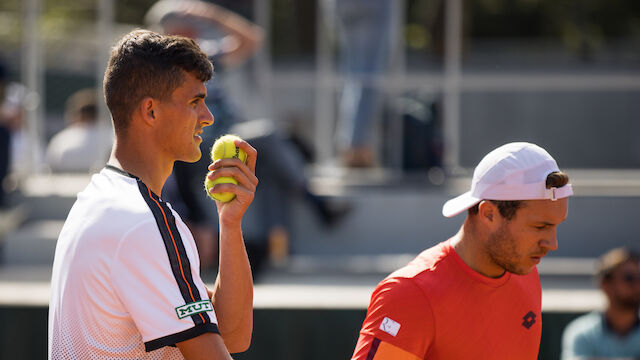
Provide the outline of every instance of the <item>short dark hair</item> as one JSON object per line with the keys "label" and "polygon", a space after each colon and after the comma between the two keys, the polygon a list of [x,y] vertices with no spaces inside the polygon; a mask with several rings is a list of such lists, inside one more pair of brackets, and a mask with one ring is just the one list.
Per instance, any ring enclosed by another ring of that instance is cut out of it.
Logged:
{"label": "short dark hair", "polygon": [[[503,217],[507,220],[511,220],[515,216],[516,212],[523,204],[523,200],[488,200],[496,205],[502,217]],[[569,175],[559,171],[548,174],[546,180],[546,188],[554,187],[559,188],[565,186],[569,181]],[[472,216],[478,214],[479,208],[479,204],[477,204],[468,209],[468,214]]]}
{"label": "short dark hair", "polygon": [[142,99],[148,96],[154,98],[164,100],[168,99],[176,88],[183,84],[186,71],[205,83],[213,76],[213,66],[205,54],[193,40],[179,36],[166,36],[147,30],[137,29],[123,36],[112,49],[110,57],[104,78],[104,91],[106,103],[111,113],[116,133],[121,133],[127,129],[132,112]]}
{"label": "short dark hair", "polygon": [[640,262],[640,255],[637,253],[625,247],[621,247],[619,248],[615,248],[602,255],[597,261],[596,276],[600,282],[610,279],[617,268],[624,263],[631,261],[636,262]]}

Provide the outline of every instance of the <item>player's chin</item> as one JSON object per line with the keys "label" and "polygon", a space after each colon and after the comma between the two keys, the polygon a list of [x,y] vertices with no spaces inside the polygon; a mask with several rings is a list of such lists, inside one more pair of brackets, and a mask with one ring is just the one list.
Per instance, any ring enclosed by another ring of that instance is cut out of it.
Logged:
{"label": "player's chin", "polygon": [[186,162],[193,163],[199,161],[202,156],[202,154],[199,148],[200,147],[195,147],[193,151],[191,153],[184,156],[180,159],[179,160]]}
{"label": "player's chin", "polygon": [[537,264],[535,261],[531,260],[527,261],[525,261],[521,263],[511,267],[510,272],[517,275],[527,275],[532,272]]}
{"label": "player's chin", "polygon": [[529,274],[534,270],[535,266],[531,266],[531,267],[524,268],[519,275],[527,275]]}

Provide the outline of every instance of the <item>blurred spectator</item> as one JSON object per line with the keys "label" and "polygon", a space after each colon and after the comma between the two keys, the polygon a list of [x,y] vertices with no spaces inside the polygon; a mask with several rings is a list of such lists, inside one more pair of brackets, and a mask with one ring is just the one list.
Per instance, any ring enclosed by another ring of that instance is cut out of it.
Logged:
{"label": "blurred spectator", "polygon": [[335,3],[340,43],[340,58],[346,80],[340,101],[337,130],[338,144],[344,162],[347,166],[366,167],[374,164],[375,158],[373,139],[373,131],[375,120],[381,114],[381,92],[376,77],[386,69],[388,60],[391,26],[391,18],[393,2],[389,0],[329,0]]}
{"label": "blurred spectator", "polygon": [[67,100],[65,108],[65,119],[67,127],[55,135],[50,141],[46,151],[46,159],[52,171],[57,172],[88,172],[105,164],[112,146],[112,136],[108,138],[111,140],[100,147],[106,137],[106,128],[101,127],[98,120],[97,105],[97,92],[93,89],[83,89],[75,93]]}
{"label": "blurred spectator", "polygon": [[562,341],[562,360],[579,359],[640,358],[640,258],[638,254],[623,248],[617,248],[606,253],[599,259],[597,275],[600,287],[607,299],[608,303],[604,313],[594,312],[582,316],[572,321],[565,329]]}
{"label": "blurred spectator", "polygon": [[23,110],[24,88],[21,84],[10,82],[8,81],[7,70],[4,63],[0,60],[0,241],[4,235],[19,226],[26,216],[26,209],[22,206],[11,206],[6,189],[7,182],[9,175],[14,169],[15,159],[19,156],[18,152],[22,149],[18,145],[22,142],[16,141],[16,134],[21,131],[23,118],[22,114]]}
{"label": "blurred spectator", "polygon": [[304,200],[318,216],[324,226],[334,226],[350,209],[350,204],[316,195],[309,188],[308,180],[305,174],[303,153],[290,141],[286,140],[286,136],[278,131],[272,121],[265,119],[258,119],[239,123],[230,130],[249,141],[259,152],[260,164],[256,166],[256,175],[260,181],[259,189],[256,193],[252,205],[244,215],[244,231],[248,244],[247,248],[257,270],[260,268],[267,254],[274,265],[283,265],[290,251],[289,246],[290,212],[295,198]]}
{"label": "blurred spectator", "polygon": [[[2,185],[6,185],[8,174],[18,172],[22,174],[29,170],[24,168],[31,163],[28,158],[32,150],[29,146],[29,140],[24,128],[23,117],[24,101],[26,91],[24,85],[14,82],[10,82],[7,77],[5,65],[0,62],[0,140],[2,140],[0,154],[0,180],[2,180]],[[4,188],[0,197],[0,205],[6,202],[6,194]]]}
{"label": "blurred spectator", "polygon": [[6,196],[4,184],[6,178],[9,172],[11,155],[11,141],[12,123],[16,120],[12,120],[5,112],[5,105],[4,107],[7,84],[6,77],[6,70],[4,64],[0,62],[0,106],[2,106],[0,109],[0,208],[6,206]]}
{"label": "blurred spectator", "polygon": [[216,217],[209,214],[213,207],[203,202],[209,201],[202,193],[202,183],[210,161],[209,150],[216,138],[231,131],[242,137],[258,150],[259,159],[255,175],[261,180],[252,205],[247,211],[243,225],[243,233],[254,276],[259,272],[268,253],[274,261],[282,261],[288,253],[288,231],[289,203],[293,197],[300,196],[309,202],[326,223],[334,223],[347,208],[341,204],[337,205],[315,195],[309,190],[304,171],[304,161],[296,148],[284,140],[271,120],[264,119],[247,121],[226,96],[227,92],[219,78],[219,74],[225,70],[241,64],[254,54],[262,44],[264,35],[262,29],[242,17],[219,6],[201,1],[179,1],[161,0],[148,11],[145,21],[152,26],[160,26],[160,31],[170,34],[186,36],[195,39],[209,56],[214,64],[216,75],[207,85],[207,103],[214,116],[214,125],[203,129],[201,149],[203,157],[194,164],[176,162],[172,176],[167,182],[163,195],[186,220],[191,228],[198,246],[203,267],[215,263],[217,244],[216,231],[211,226]]}

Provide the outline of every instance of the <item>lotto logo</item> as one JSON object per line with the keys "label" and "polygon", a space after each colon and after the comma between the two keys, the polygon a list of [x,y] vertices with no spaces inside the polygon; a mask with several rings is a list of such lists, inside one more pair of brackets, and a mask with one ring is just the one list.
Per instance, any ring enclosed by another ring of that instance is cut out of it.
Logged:
{"label": "lotto logo", "polygon": [[523,322],[522,324],[525,328],[530,329],[536,321],[536,314],[531,311],[529,311],[523,318]]}
{"label": "lotto logo", "polygon": [[195,302],[186,304],[182,306],[175,308],[178,318],[180,319],[197,314],[203,312],[210,311],[214,310],[210,300],[202,300]]}

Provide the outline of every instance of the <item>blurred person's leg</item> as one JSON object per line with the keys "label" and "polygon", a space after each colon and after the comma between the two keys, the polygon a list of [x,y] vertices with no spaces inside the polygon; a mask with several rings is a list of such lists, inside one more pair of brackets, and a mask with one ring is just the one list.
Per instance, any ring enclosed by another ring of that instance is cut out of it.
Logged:
{"label": "blurred person's leg", "polygon": [[[294,144],[288,141],[280,135],[271,121],[264,119],[260,119],[242,123],[231,129],[250,143],[259,151],[260,163],[256,169],[256,174],[260,180],[261,192],[265,188],[264,184],[272,183],[280,187],[281,197],[295,198],[299,197],[308,203],[320,218],[324,224],[329,226],[333,225],[350,210],[350,206],[315,194],[311,191],[305,171],[305,165],[303,155]],[[282,210],[275,213],[282,217],[274,220],[274,224],[283,226],[288,230],[288,210]]]}
{"label": "blurred person's leg", "polygon": [[384,70],[389,50],[390,17],[392,3],[388,0],[342,0],[337,2],[336,6],[341,42],[341,60],[346,79],[339,107],[338,122],[338,147],[342,154],[347,165],[354,166],[370,166],[374,163],[373,135],[374,121],[381,108],[381,92],[373,79]]}
{"label": "blurred person's leg", "polygon": [[294,199],[298,198],[306,202],[320,218],[325,225],[335,224],[351,207],[341,204],[337,205],[328,199],[314,194],[309,189],[303,156],[293,143],[288,141],[278,133],[272,121],[265,119],[242,122],[232,128],[231,132],[241,137],[251,144],[258,152],[259,160],[255,167],[259,183],[252,205],[247,210],[243,219],[243,230],[247,252],[252,268],[254,279],[258,279],[266,263],[278,266],[285,265],[291,249],[290,239],[291,217],[291,210]]}
{"label": "blurred person's leg", "polygon": [[231,132],[243,138],[260,152],[260,157],[261,167],[269,170],[264,172],[264,176],[269,177],[274,176],[280,184],[284,184],[296,192],[301,192],[306,185],[306,176],[304,172],[304,161],[302,156],[296,148],[281,137],[272,121],[267,119],[259,119],[255,120],[247,121],[232,127]]}
{"label": "blurred person's leg", "polygon": [[[259,161],[256,165],[256,175],[259,180],[258,189],[255,194],[252,204],[247,210],[243,219],[243,232],[247,251],[254,279],[258,281],[265,266],[270,263],[269,245],[272,228],[281,227],[288,228],[289,224],[289,216],[288,216],[290,197],[282,188],[275,176],[269,176],[271,167],[263,161],[262,154],[259,154]],[[259,153],[260,149],[252,139],[246,139]]]}

